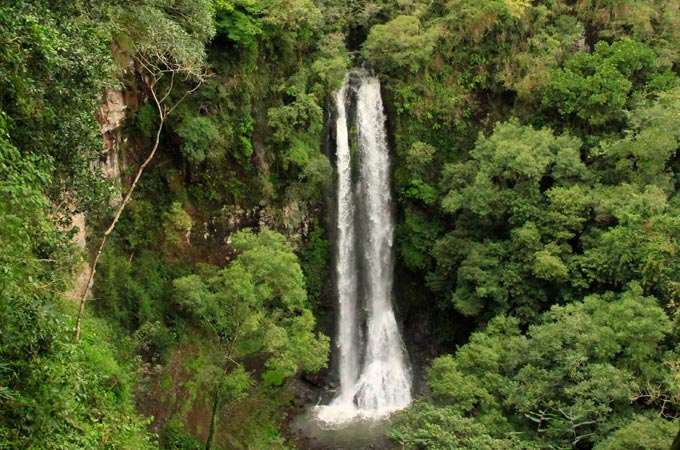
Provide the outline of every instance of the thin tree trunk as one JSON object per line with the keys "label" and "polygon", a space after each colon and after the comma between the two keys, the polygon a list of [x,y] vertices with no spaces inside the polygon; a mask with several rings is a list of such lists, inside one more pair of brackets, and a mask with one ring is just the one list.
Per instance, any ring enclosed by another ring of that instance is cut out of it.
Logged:
{"label": "thin tree trunk", "polygon": [[213,400],[212,410],[209,431],[206,443],[205,450],[211,450],[214,439],[216,424],[217,413],[219,408],[219,401],[220,401],[218,388],[216,388]]}
{"label": "thin tree trunk", "polygon": [[114,229],[123,211],[130,200],[144,170],[153,158],[159,146],[161,134],[167,114],[184,99],[186,95],[181,98],[171,109],[167,111],[163,108],[162,104],[169,95],[172,88],[172,82],[167,93],[159,100],[155,90],[156,84],[161,77],[157,77],[150,85],[150,90],[158,111],[159,117],[159,122],[155,136],[154,144],[150,153],[139,168],[129,189],[118,207],[111,223],[104,233],[97,252],[90,268],[88,280],[80,297],[79,310],[76,321],[75,334],[75,339],[78,340],[80,336],[81,322],[87,297],[93,283],[97,265],[106,243],[108,237]]}
{"label": "thin tree trunk", "polygon": [[75,337],[77,341],[80,337],[81,321],[88,293],[92,286],[97,264],[105,246],[108,237],[115,227],[125,207],[129,203],[132,194],[144,170],[153,158],[159,145],[160,135],[164,122],[164,118],[159,105],[160,121],[157,131],[153,147],[149,155],[140,167],[128,191],[116,211],[116,213],[110,225],[104,233],[100,244],[89,272],[88,281],[81,295],[79,309],[76,322]]}
{"label": "thin tree trunk", "polygon": [[671,446],[670,450],[680,450],[680,431],[679,431],[674,440]]}
{"label": "thin tree trunk", "polygon": [[[159,146],[160,136],[167,116],[189,95],[198,89],[207,77],[207,73],[199,76],[196,85],[191,89],[185,91],[181,98],[174,103],[171,107],[164,107],[163,105],[170,95],[174,86],[175,74],[175,70],[169,70],[156,72],[151,68],[154,66],[148,66],[141,61],[139,61],[147,71],[152,80],[148,85],[159,115],[159,124],[157,128],[153,147],[150,153],[138,170],[132,183],[128,191],[116,211],[116,213],[110,225],[104,233],[96,255],[90,269],[88,281],[80,298],[79,311],[77,316],[75,332],[75,339],[78,340],[80,336],[81,325],[81,321],[88,293],[92,286],[97,264],[102,253],[108,237],[115,227],[124,209],[131,199],[132,194],[138,183],[144,170],[153,158]],[[157,95],[156,86],[166,72],[169,72],[171,77],[168,89],[161,98]]]}

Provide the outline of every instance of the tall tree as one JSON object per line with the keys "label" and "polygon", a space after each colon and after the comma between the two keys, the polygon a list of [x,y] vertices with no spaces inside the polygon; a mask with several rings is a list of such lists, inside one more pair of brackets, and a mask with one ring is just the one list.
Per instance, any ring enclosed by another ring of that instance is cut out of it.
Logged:
{"label": "tall tree", "polygon": [[[112,221],[104,232],[90,267],[88,280],[80,296],[79,310],[76,321],[75,332],[76,340],[80,335],[81,321],[86,301],[93,283],[97,265],[109,236],[113,231],[122,213],[129,202],[144,170],[153,159],[160,144],[161,135],[167,118],[187,96],[199,88],[207,76],[207,69],[205,65],[205,46],[214,34],[211,2],[204,0],[197,2],[182,0],[166,0],[165,4],[144,1],[129,7],[120,7],[114,17],[115,22],[121,34],[117,40],[131,42],[131,57],[138,67],[149,92],[158,115],[156,129],[151,150],[138,169],[125,195],[116,208]],[[176,82],[182,86],[178,98],[173,97]],[[185,87],[187,83],[192,87]]]}
{"label": "tall tree", "polygon": [[245,396],[252,381],[243,361],[247,358],[260,357],[264,362],[263,382],[269,386],[278,386],[302,369],[315,372],[325,366],[329,347],[328,337],[314,333],[315,320],[308,306],[303,274],[296,256],[292,251],[284,236],[266,229],[257,234],[247,231],[239,231],[233,238],[233,246],[240,254],[228,267],[203,275],[192,275],[174,280],[175,296],[180,306],[197,321],[214,347],[210,363],[203,372],[202,383],[212,391],[212,411],[206,450],[211,448],[216,426],[216,420],[221,407],[230,401]]}

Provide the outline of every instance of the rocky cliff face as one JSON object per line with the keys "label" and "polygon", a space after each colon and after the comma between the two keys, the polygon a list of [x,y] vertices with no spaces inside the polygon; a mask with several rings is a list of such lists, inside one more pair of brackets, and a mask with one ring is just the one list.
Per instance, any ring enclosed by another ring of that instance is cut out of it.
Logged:
{"label": "rocky cliff face", "polygon": [[298,251],[308,236],[315,218],[322,212],[315,209],[311,210],[305,205],[294,203],[282,207],[270,206],[261,206],[250,208],[243,208],[236,206],[225,206],[216,212],[208,219],[194,224],[188,237],[187,244],[183,249],[184,257],[221,266],[225,265],[234,256],[231,250],[231,236],[241,229],[248,228],[259,230],[266,228],[278,231],[287,236],[294,250]]}
{"label": "rocky cliff face", "polygon": [[[100,159],[93,164],[92,170],[99,169],[103,175],[115,185],[119,184],[121,169],[121,161],[123,152],[121,152],[122,130],[129,113],[129,109],[123,90],[109,90],[104,93],[104,100],[96,116],[103,139],[103,148]],[[77,301],[81,298],[83,292],[87,286],[90,268],[89,263],[85,257],[81,267],[77,273],[72,290],[66,293],[67,298]],[[78,229],[73,239],[75,243],[85,254],[87,243],[86,217],[84,213],[78,213],[72,217],[72,226]],[[119,193],[111,200],[115,202],[120,201]]]}
{"label": "rocky cliff face", "polygon": [[[261,229],[265,227],[279,231],[287,236],[297,251],[307,237],[314,219],[322,212],[316,209],[312,210],[306,203],[292,202],[284,205],[264,205],[248,208],[236,206],[226,206],[205,216],[205,211],[195,211],[191,214],[194,222],[185,242],[176,251],[175,257],[214,264],[222,266],[231,259],[230,236],[239,230],[245,228]],[[98,170],[117,187],[125,184],[127,169],[135,158],[135,154],[144,144],[132,134],[129,141],[125,133],[125,127],[131,114],[142,103],[144,95],[133,82],[127,80],[124,88],[107,90],[103,95],[103,101],[96,115],[103,141],[103,147],[99,161],[94,163],[92,169]],[[72,223],[80,230],[75,238],[79,248],[86,249],[86,218],[82,215],[77,215]],[[87,264],[79,274],[74,293],[82,291],[86,278]],[[111,199],[114,204],[121,200],[120,192]],[[258,170],[269,170],[266,166]],[[261,148],[261,153],[267,149]]]}
{"label": "rocky cliff face", "polygon": [[121,170],[120,169],[119,158],[120,154],[119,150],[121,142],[122,133],[122,129],[129,112],[125,96],[122,90],[107,90],[104,95],[104,101],[97,114],[97,118],[103,138],[104,150],[97,166],[107,178],[114,179],[120,177]]}

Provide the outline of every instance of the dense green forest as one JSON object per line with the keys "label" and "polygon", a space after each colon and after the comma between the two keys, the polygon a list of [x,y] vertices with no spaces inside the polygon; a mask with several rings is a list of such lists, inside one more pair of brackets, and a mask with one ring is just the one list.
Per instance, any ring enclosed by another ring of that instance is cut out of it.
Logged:
{"label": "dense green forest", "polygon": [[[381,79],[391,139],[397,219],[398,305],[408,340],[427,361],[421,397],[395,416],[389,434],[395,449],[676,449],[680,408],[679,307],[680,271],[680,4],[675,0],[11,0],[0,0],[0,449],[284,449],[302,446],[286,425],[302,401],[295,391],[300,382],[322,389],[328,369],[333,310],[329,283],[332,248],[328,200],[334,169],[327,128],[333,97],[349,67],[365,65]],[[427,337],[408,337],[415,329],[429,329]],[[97,266],[89,293],[88,267]],[[76,245],[86,230],[87,248]]]}

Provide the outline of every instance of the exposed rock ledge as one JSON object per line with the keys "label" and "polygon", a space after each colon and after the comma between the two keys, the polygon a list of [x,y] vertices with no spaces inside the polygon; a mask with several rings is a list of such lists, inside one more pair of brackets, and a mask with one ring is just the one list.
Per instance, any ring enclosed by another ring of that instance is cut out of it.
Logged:
{"label": "exposed rock ledge", "polygon": [[[123,126],[129,111],[123,91],[114,89],[105,91],[104,100],[96,116],[103,138],[103,151],[100,160],[93,165],[92,169],[100,169],[103,175],[116,184],[120,177],[121,169],[119,162],[119,150]],[[89,275],[90,265],[85,258],[81,268],[77,273],[73,289],[66,293],[66,297],[78,302],[86,288]],[[82,212],[73,216],[72,221],[72,226],[77,227],[78,231],[74,237],[74,242],[86,255],[86,217]]]}

